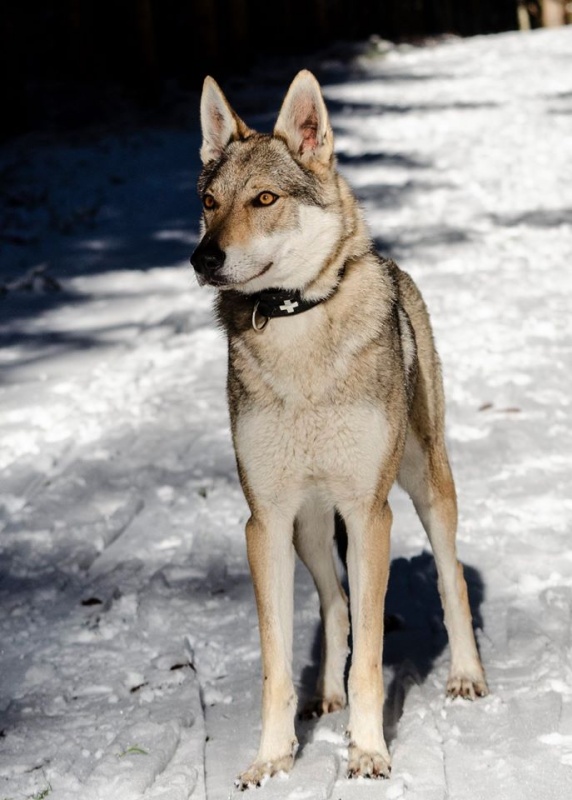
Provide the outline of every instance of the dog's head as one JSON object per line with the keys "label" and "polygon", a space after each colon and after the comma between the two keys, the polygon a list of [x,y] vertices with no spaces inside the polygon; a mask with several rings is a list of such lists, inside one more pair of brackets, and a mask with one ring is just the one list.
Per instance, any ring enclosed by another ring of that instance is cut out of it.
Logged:
{"label": "dog's head", "polygon": [[272,287],[300,290],[314,279],[336,246],[341,230],[342,222],[336,206],[336,188],[332,130],[319,84],[310,72],[303,70],[297,74],[286,95],[272,134],[260,134],[249,128],[234,112],[217,83],[210,76],[205,79],[201,101],[201,122],[203,138],[200,153],[203,165],[198,187],[203,205],[202,239],[191,257],[199,282],[250,294]]}

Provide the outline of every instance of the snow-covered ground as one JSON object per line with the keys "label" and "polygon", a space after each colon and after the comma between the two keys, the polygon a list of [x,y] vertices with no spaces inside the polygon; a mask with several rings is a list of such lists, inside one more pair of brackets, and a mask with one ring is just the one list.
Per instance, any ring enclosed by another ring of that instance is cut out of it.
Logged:
{"label": "snow-covered ground", "polygon": [[[2,204],[0,338],[0,800],[187,800],[225,800],[234,793],[233,778],[254,756],[259,729],[260,664],[256,617],[243,540],[246,507],[237,480],[225,406],[225,343],[212,322],[210,291],[199,290],[186,262],[198,234],[198,131],[194,128],[118,134],[65,147],[19,141],[0,152],[0,168],[7,194]],[[320,69],[336,135],[340,167],[358,191],[379,248],[411,272],[426,296],[443,362],[448,402],[448,435],[460,502],[459,555],[465,566],[491,695],[475,704],[444,699],[447,651],[427,543],[406,497],[396,489],[392,495],[395,519],[388,612],[400,620],[386,636],[386,725],[393,761],[389,782],[347,781],[344,772],[346,711],[299,726],[300,752],[291,777],[273,779],[255,793],[260,800],[354,800],[371,798],[441,800],[561,800],[572,795],[572,28],[442,42],[427,48],[393,48],[383,57],[369,51],[347,66],[331,61]],[[301,567],[296,582],[295,673],[301,696],[311,693],[319,648],[318,607],[310,579]],[[266,130],[299,64],[259,75],[228,94],[247,121]]]}

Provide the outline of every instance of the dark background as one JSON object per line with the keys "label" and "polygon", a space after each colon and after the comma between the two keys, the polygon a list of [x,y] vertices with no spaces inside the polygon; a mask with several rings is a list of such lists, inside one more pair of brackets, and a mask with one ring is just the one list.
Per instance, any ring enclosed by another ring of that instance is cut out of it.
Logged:
{"label": "dark background", "polygon": [[[247,76],[248,70],[266,59],[313,52],[336,43],[364,40],[373,35],[392,41],[417,41],[444,34],[465,36],[517,29],[519,0],[78,0],[8,0],[0,9],[0,91],[2,106],[0,141],[28,131],[67,131],[116,120],[124,116],[157,112],[179,93],[196,90],[209,71],[222,81],[227,76]],[[542,23],[538,0],[523,0],[532,28]]]}

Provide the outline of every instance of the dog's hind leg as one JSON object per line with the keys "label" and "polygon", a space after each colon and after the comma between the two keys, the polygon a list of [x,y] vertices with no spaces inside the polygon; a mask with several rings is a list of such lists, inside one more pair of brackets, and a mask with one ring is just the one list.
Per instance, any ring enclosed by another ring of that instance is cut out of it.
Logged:
{"label": "dog's hind leg", "polygon": [[311,498],[305,502],[296,519],[294,540],[296,551],[312,576],[319,594],[323,631],[321,663],[316,695],[302,710],[302,717],[316,716],[341,709],[346,706],[346,695],[344,683],[344,675],[348,652],[349,619],[346,595],[341,585],[336,567],[333,548],[334,522],[334,508],[328,509],[318,500]]}
{"label": "dog's hind leg", "polygon": [[466,584],[461,563],[457,561],[456,548],[457,510],[456,493],[444,442],[424,437],[424,443],[409,426],[404,454],[398,478],[399,482],[409,494],[430,541],[436,562],[439,588],[451,650],[451,665],[447,688],[448,695],[472,699],[488,694],[486,681],[475,642]]}
{"label": "dog's hind leg", "polygon": [[247,551],[258,610],[263,676],[262,711],[262,730],[259,748],[255,761],[236,781],[237,788],[243,789],[260,785],[264,779],[281,771],[288,772],[292,767],[297,744],[294,727],[297,700],[292,680],[293,594],[295,556],[293,542],[293,517],[266,508],[249,519],[246,528]]}

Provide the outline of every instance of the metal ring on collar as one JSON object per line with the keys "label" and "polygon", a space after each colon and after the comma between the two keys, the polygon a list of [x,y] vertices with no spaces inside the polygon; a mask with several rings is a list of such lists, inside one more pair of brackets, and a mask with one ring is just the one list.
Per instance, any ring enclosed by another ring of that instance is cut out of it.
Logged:
{"label": "metal ring on collar", "polygon": [[252,327],[257,333],[261,333],[264,329],[268,323],[269,318],[261,315],[262,321],[261,323],[257,323],[256,317],[259,304],[260,301],[257,301],[254,306],[252,316]]}

